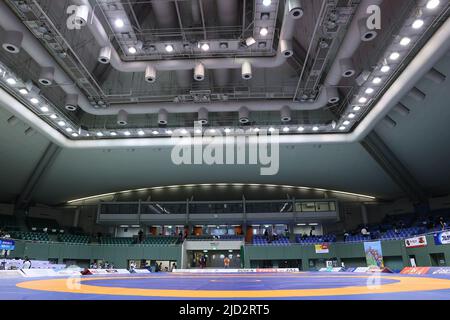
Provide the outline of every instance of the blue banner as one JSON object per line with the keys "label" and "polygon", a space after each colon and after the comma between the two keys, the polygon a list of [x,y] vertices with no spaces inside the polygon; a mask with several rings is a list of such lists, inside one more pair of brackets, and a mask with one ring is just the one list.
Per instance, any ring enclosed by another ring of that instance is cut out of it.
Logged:
{"label": "blue banner", "polygon": [[450,231],[444,231],[446,232],[441,232],[434,234],[434,240],[436,245],[450,244]]}
{"label": "blue banner", "polygon": [[14,240],[12,240],[0,239],[0,250],[14,250],[15,248],[15,244]]}

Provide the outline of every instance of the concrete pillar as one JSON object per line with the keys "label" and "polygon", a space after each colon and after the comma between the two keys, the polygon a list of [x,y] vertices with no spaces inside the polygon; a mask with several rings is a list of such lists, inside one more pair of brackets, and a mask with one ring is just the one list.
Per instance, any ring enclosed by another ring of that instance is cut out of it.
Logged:
{"label": "concrete pillar", "polygon": [[73,227],[78,227],[80,213],[81,211],[80,207],[77,207],[74,214],[73,223]]}
{"label": "concrete pillar", "polygon": [[368,221],[367,208],[365,204],[363,204],[365,203],[361,204],[361,214],[362,220],[364,225],[366,226],[368,225]]}

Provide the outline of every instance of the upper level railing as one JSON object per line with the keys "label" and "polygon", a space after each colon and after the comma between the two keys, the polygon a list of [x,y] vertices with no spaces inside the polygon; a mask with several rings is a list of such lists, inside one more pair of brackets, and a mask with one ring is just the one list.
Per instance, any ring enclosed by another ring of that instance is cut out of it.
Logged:
{"label": "upper level railing", "polygon": [[288,200],[255,200],[249,201],[245,200],[239,201],[197,201],[169,202],[102,202],[99,206],[99,213],[101,214],[141,215],[156,214],[160,215],[167,214],[227,214],[258,213],[266,213],[303,212],[307,213],[316,212],[337,212],[338,205],[337,200],[333,199],[307,200],[300,200],[290,199]]}

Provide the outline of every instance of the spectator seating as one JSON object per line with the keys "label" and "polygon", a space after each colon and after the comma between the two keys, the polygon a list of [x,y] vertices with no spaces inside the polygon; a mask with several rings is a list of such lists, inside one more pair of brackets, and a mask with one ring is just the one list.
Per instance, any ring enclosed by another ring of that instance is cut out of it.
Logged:
{"label": "spectator seating", "polygon": [[260,235],[257,235],[253,236],[253,245],[260,246],[274,245],[275,246],[285,246],[290,245],[290,242],[288,238],[284,236],[278,236],[278,238],[277,239],[270,242],[266,239],[266,237]]}
{"label": "spectator seating", "polygon": [[178,239],[178,237],[170,236],[147,236],[142,243],[144,245],[151,245],[160,246],[173,245],[177,243]]}
{"label": "spectator seating", "polygon": [[327,243],[332,242],[336,242],[336,236],[334,235],[322,235],[310,236],[304,237],[300,235],[296,235],[296,243],[305,244],[320,244],[325,242]]}
{"label": "spectator seating", "polygon": [[17,223],[15,216],[11,215],[0,215],[0,229],[5,230],[13,231],[18,230],[16,231],[20,230]]}
{"label": "spectator seating", "polygon": [[59,235],[58,239],[60,242],[76,244],[85,244],[89,243],[89,239],[90,240],[88,235],[78,235],[66,234],[63,234]]}
{"label": "spectator seating", "polygon": [[19,232],[14,232],[12,235],[14,238],[26,240],[31,241],[40,241],[47,242],[49,241],[49,237],[47,233],[41,232],[27,232],[17,231]]}
{"label": "spectator seating", "polygon": [[59,231],[60,227],[56,220],[44,218],[28,217],[26,219],[26,223],[29,229],[30,230],[37,231],[41,231],[47,228],[47,232],[52,232],[54,229],[56,233],[57,232]]}
{"label": "spectator seating", "polygon": [[101,244],[104,245],[131,245],[135,241],[133,238],[129,237],[122,237],[124,238],[116,237],[107,237],[101,239]]}

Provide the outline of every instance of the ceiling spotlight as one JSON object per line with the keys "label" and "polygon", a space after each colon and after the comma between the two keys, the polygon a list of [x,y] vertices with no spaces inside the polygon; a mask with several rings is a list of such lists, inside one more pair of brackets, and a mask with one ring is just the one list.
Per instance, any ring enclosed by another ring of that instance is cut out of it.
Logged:
{"label": "ceiling spotlight", "polygon": [[40,102],[39,101],[37,98],[31,98],[30,101],[32,104],[36,104]]}
{"label": "ceiling spotlight", "polygon": [[117,28],[121,28],[124,27],[124,23],[122,19],[118,18],[119,19],[116,19],[114,23]]}
{"label": "ceiling spotlight", "polygon": [[349,119],[351,119],[355,118],[356,115],[354,113],[350,113],[348,116]]}
{"label": "ceiling spotlight", "polygon": [[117,136],[117,133],[115,132],[110,132],[110,135],[113,136]]}
{"label": "ceiling spotlight", "polygon": [[276,130],[272,127],[271,127],[267,130],[270,132],[274,132]]}
{"label": "ceiling spotlight", "polygon": [[204,51],[208,51],[210,48],[209,44],[207,43],[205,43],[201,45],[201,49]]}
{"label": "ceiling spotlight", "polygon": [[29,92],[25,89],[23,88],[18,91],[23,95],[27,95],[28,93]]}
{"label": "ceiling spotlight", "polygon": [[139,130],[138,133],[138,135],[142,136],[146,134],[145,133],[143,130]]}
{"label": "ceiling spotlight", "polygon": [[394,52],[390,55],[389,59],[390,57],[390,59],[395,61],[396,60],[400,57],[400,53],[396,52]]}
{"label": "ceiling spotlight", "polygon": [[136,54],[137,51],[135,47],[132,46],[128,48],[128,52],[131,54]]}
{"label": "ceiling spotlight", "polygon": [[375,84],[380,84],[382,80],[381,78],[377,77],[375,78],[374,78],[372,82]]}
{"label": "ceiling spotlight", "polygon": [[299,127],[297,130],[297,131],[302,132],[304,131],[304,127]]}
{"label": "ceiling spotlight", "polygon": [[225,133],[230,133],[231,131],[231,129],[227,128],[225,129],[224,130]]}
{"label": "ceiling spotlight", "polygon": [[359,106],[354,106],[353,109],[354,111],[358,111],[362,108]]}
{"label": "ceiling spotlight", "polygon": [[50,109],[46,106],[44,106],[39,109],[43,112],[48,112],[49,110]]}
{"label": "ceiling spotlight", "polygon": [[153,131],[152,132],[153,135],[158,135],[159,133],[159,131],[155,130]]}
{"label": "ceiling spotlight", "polygon": [[254,132],[258,132],[261,130],[258,128],[254,128],[253,130]]}
{"label": "ceiling spotlight", "polygon": [[100,137],[104,136],[103,135],[103,133],[101,132],[97,132],[97,134],[96,135]]}
{"label": "ceiling spotlight", "polygon": [[210,129],[210,133],[216,133],[216,130],[214,129]]}
{"label": "ceiling spotlight", "polygon": [[66,131],[70,133],[71,132],[73,132],[73,129],[69,127],[65,129],[67,130]]}
{"label": "ceiling spotlight", "polygon": [[367,102],[369,100],[367,98],[363,97],[362,97],[357,101],[362,104],[363,104]]}
{"label": "ceiling spotlight", "polygon": [[283,132],[288,132],[291,130],[287,127],[284,127],[283,130]]}
{"label": "ceiling spotlight", "polygon": [[407,37],[405,37],[401,39],[400,44],[400,45],[405,46],[409,45],[411,41],[411,39]]}
{"label": "ceiling spotlight", "polygon": [[341,131],[343,131],[347,128],[345,126],[341,126],[339,129]]}
{"label": "ceiling spotlight", "polygon": [[128,131],[124,131],[126,132],[122,133],[126,136],[130,136],[132,134]]}
{"label": "ceiling spotlight", "polygon": [[173,134],[173,131],[169,129],[167,131],[166,129],[166,134],[170,134],[169,135]]}
{"label": "ceiling spotlight", "polygon": [[424,21],[420,19],[418,19],[414,21],[412,25],[412,28],[415,29],[419,29],[424,25]]}
{"label": "ceiling spotlight", "polygon": [[439,6],[440,2],[439,0],[429,0],[426,6],[426,8],[431,10],[434,9]]}
{"label": "ceiling spotlight", "polygon": [[350,123],[350,121],[347,121],[347,120],[343,122],[343,125],[348,126]]}
{"label": "ceiling spotlight", "polygon": [[10,85],[15,85],[17,83],[15,79],[13,78],[9,78],[5,81]]}
{"label": "ceiling spotlight", "polygon": [[170,53],[171,52],[173,52],[174,48],[172,45],[169,44],[165,46],[165,50]]}
{"label": "ceiling spotlight", "polygon": [[365,91],[366,94],[370,94],[374,93],[375,90],[372,88],[367,88]]}
{"label": "ceiling spotlight", "polygon": [[186,129],[182,129],[181,131],[181,135],[182,133],[183,135],[188,133]]}
{"label": "ceiling spotlight", "polygon": [[79,136],[78,133],[74,133],[76,132],[72,133],[73,138],[74,137],[78,137]]}
{"label": "ceiling spotlight", "polygon": [[315,126],[314,126],[312,130],[314,131],[318,131],[319,129],[319,127]]}
{"label": "ceiling spotlight", "polygon": [[59,126],[63,127],[67,124],[63,121],[59,121],[58,124]]}
{"label": "ceiling spotlight", "polygon": [[268,29],[264,27],[260,29],[260,35],[264,37],[267,36],[268,32]]}
{"label": "ceiling spotlight", "polygon": [[194,133],[195,132],[197,134],[201,134],[202,132],[202,130],[200,129],[195,129]]}
{"label": "ceiling spotlight", "polygon": [[266,6],[270,6],[271,4],[271,0],[263,0],[263,5]]}
{"label": "ceiling spotlight", "polygon": [[49,118],[53,119],[57,119],[57,115],[55,114],[53,114],[49,116],[51,117]]}
{"label": "ceiling spotlight", "polygon": [[246,45],[249,47],[256,43],[256,40],[252,37],[248,37],[245,41]]}
{"label": "ceiling spotlight", "polygon": [[381,67],[380,71],[384,73],[386,73],[390,71],[390,67],[387,65],[383,65],[385,66]]}

